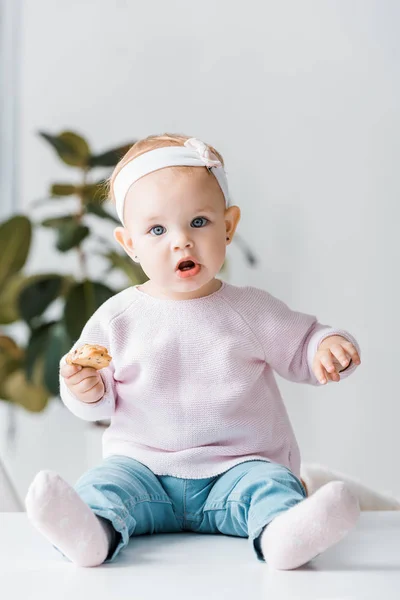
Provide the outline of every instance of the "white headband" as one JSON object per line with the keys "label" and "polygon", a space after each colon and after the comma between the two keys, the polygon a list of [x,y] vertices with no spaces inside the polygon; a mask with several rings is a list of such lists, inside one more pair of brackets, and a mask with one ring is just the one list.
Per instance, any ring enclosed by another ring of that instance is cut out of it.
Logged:
{"label": "white headband", "polygon": [[127,192],[133,183],[144,176],[152,172],[171,166],[192,166],[207,167],[215,176],[221,188],[225,198],[226,206],[229,207],[229,201],[228,184],[224,168],[222,164],[203,142],[195,138],[190,138],[184,144],[184,146],[174,146],[164,147],[149,151],[130,161],[121,169],[115,178],[113,185],[113,190],[116,203],[116,210],[120,221],[124,224],[123,220],[124,204]]}

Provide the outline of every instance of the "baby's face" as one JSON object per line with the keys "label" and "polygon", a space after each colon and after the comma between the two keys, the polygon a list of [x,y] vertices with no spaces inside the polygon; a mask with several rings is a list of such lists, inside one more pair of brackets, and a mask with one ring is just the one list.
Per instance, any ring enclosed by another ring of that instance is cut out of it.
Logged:
{"label": "baby's face", "polygon": [[[128,193],[125,203],[125,228],[130,242],[125,250],[133,257],[137,255],[144,271],[151,281],[154,288],[165,294],[177,298],[206,286],[220,270],[225,260],[226,248],[227,226],[233,218],[225,207],[224,196],[215,177],[204,168],[194,168],[187,172],[173,168],[166,168],[147,175],[133,184]],[[182,272],[177,269],[178,260],[190,255],[200,266],[192,275],[184,277]]]}

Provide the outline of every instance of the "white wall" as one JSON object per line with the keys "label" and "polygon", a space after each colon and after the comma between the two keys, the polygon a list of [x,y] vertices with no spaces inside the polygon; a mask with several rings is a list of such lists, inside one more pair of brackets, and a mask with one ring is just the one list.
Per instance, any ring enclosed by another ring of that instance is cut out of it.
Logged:
{"label": "white wall", "polygon": [[[182,0],[135,2],[103,0],[38,0],[24,3],[22,42],[21,110],[19,127],[21,207],[28,210],[30,200],[42,197],[51,181],[71,179],[70,169],[63,167],[36,133],[40,128],[54,133],[71,128],[88,136],[97,151],[150,133],[173,131],[195,135],[215,145],[224,155],[234,201],[243,209],[239,231],[262,260],[257,270],[250,270],[235,244],[228,249],[232,264],[231,283],[264,287],[296,309],[316,314],[322,322],[349,329],[362,345],[362,367],[348,380],[319,389],[279,381],[300,442],[304,460],[321,462],[400,495],[400,475],[398,471],[400,410],[397,390],[399,270],[398,265],[400,112],[399,107],[399,3],[394,0],[250,1],[243,3],[204,0],[200,4]],[[75,263],[53,252],[50,232],[36,240],[36,251],[29,268],[75,270]],[[29,427],[20,443],[31,443]],[[67,469],[60,458],[60,471]]]}

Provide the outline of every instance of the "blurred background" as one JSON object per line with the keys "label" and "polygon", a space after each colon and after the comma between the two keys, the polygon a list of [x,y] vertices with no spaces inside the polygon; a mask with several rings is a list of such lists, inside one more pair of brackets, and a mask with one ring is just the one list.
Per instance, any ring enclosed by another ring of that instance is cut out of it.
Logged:
{"label": "blurred background", "polygon": [[[39,469],[54,469],[71,483],[101,459],[101,437],[106,427],[79,420],[64,407],[53,388],[57,354],[80,324],[77,303],[83,280],[96,286],[97,302],[142,277],[114,255],[112,207],[102,204],[101,183],[110,173],[123,146],[153,133],[174,132],[198,137],[216,147],[224,157],[233,200],[242,210],[237,239],[228,247],[227,262],[219,277],[237,285],[251,285],[266,289],[294,309],[317,315],[320,322],[349,330],[362,346],[362,366],[348,380],[319,389],[278,379],[299,442],[304,462],[317,462],[342,471],[375,488],[400,496],[399,408],[396,381],[399,335],[399,160],[400,150],[399,3],[394,0],[290,0],[236,3],[225,0],[205,0],[196,4],[182,0],[136,2],[132,0],[0,0],[1,45],[0,234],[0,393],[0,482],[3,476],[3,509],[20,509],[29,484]],[[44,376],[46,393],[31,390]]]}

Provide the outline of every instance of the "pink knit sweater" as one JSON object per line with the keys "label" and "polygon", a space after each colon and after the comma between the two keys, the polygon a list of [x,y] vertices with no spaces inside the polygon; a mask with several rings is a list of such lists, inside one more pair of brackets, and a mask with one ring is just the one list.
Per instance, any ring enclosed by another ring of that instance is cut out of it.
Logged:
{"label": "pink knit sweater", "polygon": [[[131,457],[146,465],[156,474],[196,479],[217,475],[239,463],[250,460],[271,460],[286,466],[300,476],[300,452],[273,371],[292,381],[320,385],[310,369],[319,343],[326,337],[333,334],[343,335],[359,349],[357,342],[349,333],[322,325],[313,316],[290,310],[287,305],[263,290],[250,286],[240,287],[224,282],[216,292],[204,297],[188,300],[157,299],[133,286],[119,293],[104,303],[88,321],[73,349],[85,343],[101,344],[107,347],[113,359],[109,367],[100,371],[106,388],[103,399],[92,405],[82,403],[71,394],[61,376],[60,389],[62,401],[76,416],[89,421],[111,418],[111,423],[103,435],[103,456],[122,455]],[[356,367],[353,362],[340,378],[348,377]]]}

